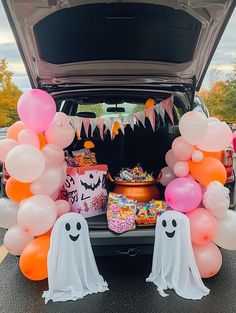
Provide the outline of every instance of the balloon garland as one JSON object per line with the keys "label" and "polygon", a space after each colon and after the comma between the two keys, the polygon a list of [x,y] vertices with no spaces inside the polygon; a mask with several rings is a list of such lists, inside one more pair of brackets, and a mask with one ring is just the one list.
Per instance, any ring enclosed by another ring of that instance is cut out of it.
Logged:
{"label": "balloon garland", "polygon": [[[34,280],[39,280],[47,278],[47,254],[49,247],[50,232],[57,218],[63,214],[70,211],[69,203],[63,200],[56,200],[60,189],[64,183],[66,175],[66,168],[63,149],[73,141],[75,133],[68,116],[61,112],[56,113],[56,105],[52,97],[44,91],[38,90],[31,90],[26,92],[20,97],[17,108],[21,120],[13,124],[8,130],[6,139],[0,141],[0,160],[5,163],[6,168],[10,176],[6,185],[6,192],[9,199],[4,198],[0,199],[0,227],[8,229],[4,238],[4,245],[9,252],[14,255],[20,255],[20,269],[27,278]],[[233,135],[227,124],[214,118],[206,118],[201,112],[193,111],[183,115],[179,122],[180,136],[173,141],[172,149],[167,152],[165,158],[167,165],[161,171],[160,183],[166,186],[165,195],[165,200],[172,209],[186,214],[190,221],[192,242],[194,252],[197,264],[202,277],[211,277],[219,271],[222,263],[221,253],[217,245],[226,249],[236,250],[236,212],[228,210],[229,206],[229,191],[224,186],[226,179],[226,171],[220,160],[221,151],[231,144]],[[112,130],[115,136],[119,130],[120,126],[117,122]],[[150,98],[146,105],[149,109],[155,104]],[[92,142],[87,142],[86,146],[93,146]]]}
{"label": "balloon garland", "polygon": [[228,188],[224,187],[227,177],[226,169],[220,160],[222,157],[222,151],[231,145],[233,137],[232,131],[227,124],[214,118],[206,118],[202,113],[195,111],[184,114],[181,118],[179,124],[179,128],[181,136],[176,138],[172,144],[172,149],[167,152],[165,158],[167,165],[161,171],[160,183],[166,187],[165,192],[165,200],[172,209],[186,214],[190,221],[191,237],[196,262],[200,273],[203,278],[213,277],[220,270],[222,263],[222,254],[217,246],[231,250],[236,250],[236,212],[229,210],[230,201]]}

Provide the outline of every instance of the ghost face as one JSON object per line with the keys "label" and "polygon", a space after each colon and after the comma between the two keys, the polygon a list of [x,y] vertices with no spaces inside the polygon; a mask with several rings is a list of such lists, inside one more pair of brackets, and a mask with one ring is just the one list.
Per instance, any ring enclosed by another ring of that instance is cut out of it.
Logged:
{"label": "ghost face", "polygon": [[76,223],[76,221],[70,221],[72,222],[67,221],[69,222],[65,223],[65,229],[68,234],[69,238],[73,241],[77,241],[79,239],[81,227],[81,223],[79,222]]}
{"label": "ghost face", "polygon": [[166,236],[169,238],[173,238],[175,235],[176,231],[177,223],[175,219],[167,219],[169,220],[163,219],[162,222],[162,227],[164,228]]}

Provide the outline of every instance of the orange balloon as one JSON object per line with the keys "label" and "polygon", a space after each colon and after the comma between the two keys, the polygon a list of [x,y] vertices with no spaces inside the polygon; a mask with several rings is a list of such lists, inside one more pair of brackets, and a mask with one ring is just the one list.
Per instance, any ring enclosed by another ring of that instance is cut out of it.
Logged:
{"label": "orange balloon", "polygon": [[150,98],[146,101],[145,105],[145,109],[148,109],[154,106],[155,104],[155,103],[154,99]]}
{"label": "orange balloon", "polygon": [[42,149],[47,143],[46,139],[43,133],[39,133],[38,135],[37,133],[40,145],[40,149]]}
{"label": "orange balloon", "polygon": [[10,138],[15,140],[18,141],[18,135],[21,130],[26,129],[26,126],[22,123],[24,122],[18,121],[16,122],[8,128],[7,133],[7,138]]}
{"label": "orange balloon", "polygon": [[216,158],[214,159],[217,159],[222,162],[223,160],[223,151],[215,152],[208,152],[201,150],[203,152],[204,156]]}
{"label": "orange balloon", "polygon": [[32,192],[30,190],[30,183],[26,183],[20,182],[15,179],[12,177],[10,177],[7,181],[5,190],[8,197],[12,200],[16,202],[19,202],[26,198],[33,196]]}
{"label": "orange balloon", "polygon": [[84,148],[89,149],[91,149],[95,147],[94,143],[91,141],[85,141],[84,144]]}
{"label": "orange balloon", "polygon": [[206,186],[213,181],[218,181],[222,183],[223,184],[225,184],[227,176],[226,170],[223,164],[218,160],[212,157],[204,157],[202,161],[199,163],[195,163],[191,161],[189,161],[190,170],[190,174],[200,183],[205,186]]}
{"label": "orange balloon", "polygon": [[49,250],[50,242],[50,236],[41,236],[35,239],[26,246],[21,255],[19,264],[21,272],[22,272],[25,277],[31,280],[37,281],[45,279],[48,277],[47,268],[47,255]]}

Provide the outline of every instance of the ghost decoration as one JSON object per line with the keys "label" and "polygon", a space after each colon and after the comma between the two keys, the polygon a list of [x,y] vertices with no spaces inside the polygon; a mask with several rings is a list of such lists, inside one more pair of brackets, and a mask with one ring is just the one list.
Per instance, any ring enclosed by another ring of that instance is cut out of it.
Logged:
{"label": "ghost decoration", "polygon": [[49,290],[42,293],[46,304],[50,299],[54,302],[80,299],[89,294],[101,292],[108,290],[107,284],[99,273],[93,253],[89,237],[88,225],[84,217],[77,213],[68,213],[61,216],[56,222],[53,228],[50,241],[50,247],[48,255],[48,280]]}
{"label": "ghost decoration", "polygon": [[203,297],[209,294],[209,289],[204,286],[195,261],[191,243],[189,219],[183,214],[176,211],[169,211],[162,214],[159,218],[156,226],[154,250],[151,275],[147,278],[147,282],[153,282],[157,287],[159,294],[163,297],[169,296],[164,290],[170,289],[174,289],[177,294],[182,298],[195,300]]}

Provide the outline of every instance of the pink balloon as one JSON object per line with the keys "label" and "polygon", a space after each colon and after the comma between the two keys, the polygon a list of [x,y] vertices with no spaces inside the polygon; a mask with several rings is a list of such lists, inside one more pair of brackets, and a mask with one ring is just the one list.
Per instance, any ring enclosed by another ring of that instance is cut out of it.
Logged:
{"label": "pink balloon", "polygon": [[71,123],[70,122],[69,116],[62,112],[57,112],[51,124],[53,126],[67,126]]}
{"label": "pink balloon", "polygon": [[47,144],[42,150],[42,152],[45,157],[46,161],[46,165],[50,167],[56,167],[61,166],[64,160],[64,152],[62,148],[55,144]]}
{"label": "pink balloon", "polygon": [[174,153],[172,149],[168,150],[170,151],[167,151],[165,158],[166,164],[170,167],[168,168],[173,169],[174,165],[178,160]]}
{"label": "pink balloon", "polygon": [[28,233],[32,235],[37,236],[41,235],[47,232],[53,225],[56,220],[57,214],[57,209],[54,201],[49,197],[45,195],[37,195],[29,198],[23,201],[20,205],[18,216],[18,223],[20,227]]}
{"label": "pink balloon", "polygon": [[185,161],[178,161],[174,166],[173,170],[174,174],[178,177],[184,177],[188,175],[189,173],[189,163]]}
{"label": "pink balloon", "polygon": [[197,244],[206,244],[213,240],[218,228],[218,223],[216,217],[215,217],[207,210],[203,208],[197,208],[197,209],[189,213],[187,213],[190,223],[191,237],[192,243]]}
{"label": "pink balloon", "polygon": [[202,278],[208,278],[213,276],[217,274],[219,271],[222,265],[222,257],[221,253],[219,249],[214,243],[211,242],[205,245],[198,245],[194,244],[193,246],[193,250],[197,266],[200,274]]}
{"label": "pink balloon", "polygon": [[6,168],[8,173],[17,180],[25,183],[29,183],[37,179],[41,176],[44,171],[45,167],[45,159],[41,151],[30,145],[26,144],[16,145],[7,155],[6,162]]}
{"label": "pink balloon", "polygon": [[50,195],[54,193],[60,186],[61,181],[62,177],[62,172],[61,167],[54,167],[52,168],[46,168],[43,174],[36,180],[31,184],[30,189],[33,194],[38,195],[42,194],[46,195]]}
{"label": "pink balloon", "polygon": [[21,255],[21,254],[24,249],[34,238],[34,236],[28,233],[23,230],[17,225],[13,226],[14,227],[9,228],[4,237],[4,245],[8,252],[14,255]]}
{"label": "pink balloon", "polygon": [[206,136],[203,139],[198,146],[199,149],[209,152],[216,152],[221,151],[230,146],[232,141],[233,135],[231,130],[229,126],[224,122],[208,122],[208,127]]}
{"label": "pink balloon", "polygon": [[59,146],[59,147],[63,149],[70,145],[73,141],[75,136],[75,132],[72,126],[70,124],[65,126],[53,125],[50,126],[45,133],[45,135],[46,139],[49,144],[55,144]]}
{"label": "pink balloon", "polygon": [[171,181],[167,186],[165,192],[165,199],[167,203],[172,209],[185,213],[185,212],[189,212],[193,210],[198,207],[201,201],[202,197],[202,190],[199,184],[194,180],[190,178],[185,177],[183,178],[177,178]]}
{"label": "pink balloon", "polygon": [[191,157],[192,161],[196,163],[200,163],[203,159],[204,156],[202,152],[198,150],[194,150]]}
{"label": "pink balloon", "polygon": [[56,105],[54,100],[51,95],[44,91],[38,89],[35,89],[24,92],[18,100],[17,108],[18,114],[22,122],[29,128],[33,130],[38,133],[42,133],[48,128],[52,121],[56,113]]}
{"label": "pink balloon", "polygon": [[190,159],[194,149],[194,147],[183,139],[184,138],[180,136],[175,139],[172,144],[172,149],[174,153],[178,160],[186,161]]}
{"label": "pink balloon", "polygon": [[17,145],[17,142],[15,140],[11,139],[7,139],[9,138],[5,139],[4,139],[0,141],[0,161],[5,162],[8,152]]}
{"label": "pink balloon", "polygon": [[67,201],[63,200],[58,200],[55,202],[57,209],[57,217],[59,217],[64,214],[67,213],[71,212],[70,211],[70,205]]}
{"label": "pink balloon", "polygon": [[21,144],[28,144],[33,146],[37,148],[38,149],[40,148],[40,144],[38,135],[32,130],[30,129],[23,129],[25,130],[21,130],[18,135],[18,143]]}
{"label": "pink balloon", "polygon": [[235,154],[236,152],[236,130],[233,134],[233,147]]}
{"label": "pink balloon", "polygon": [[164,186],[167,186],[171,180],[172,181],[175,177],[176,179],[176,177],[171,169],[168,166],[163,168],[162,169],[160,173],[160,177],[158,181]]}

